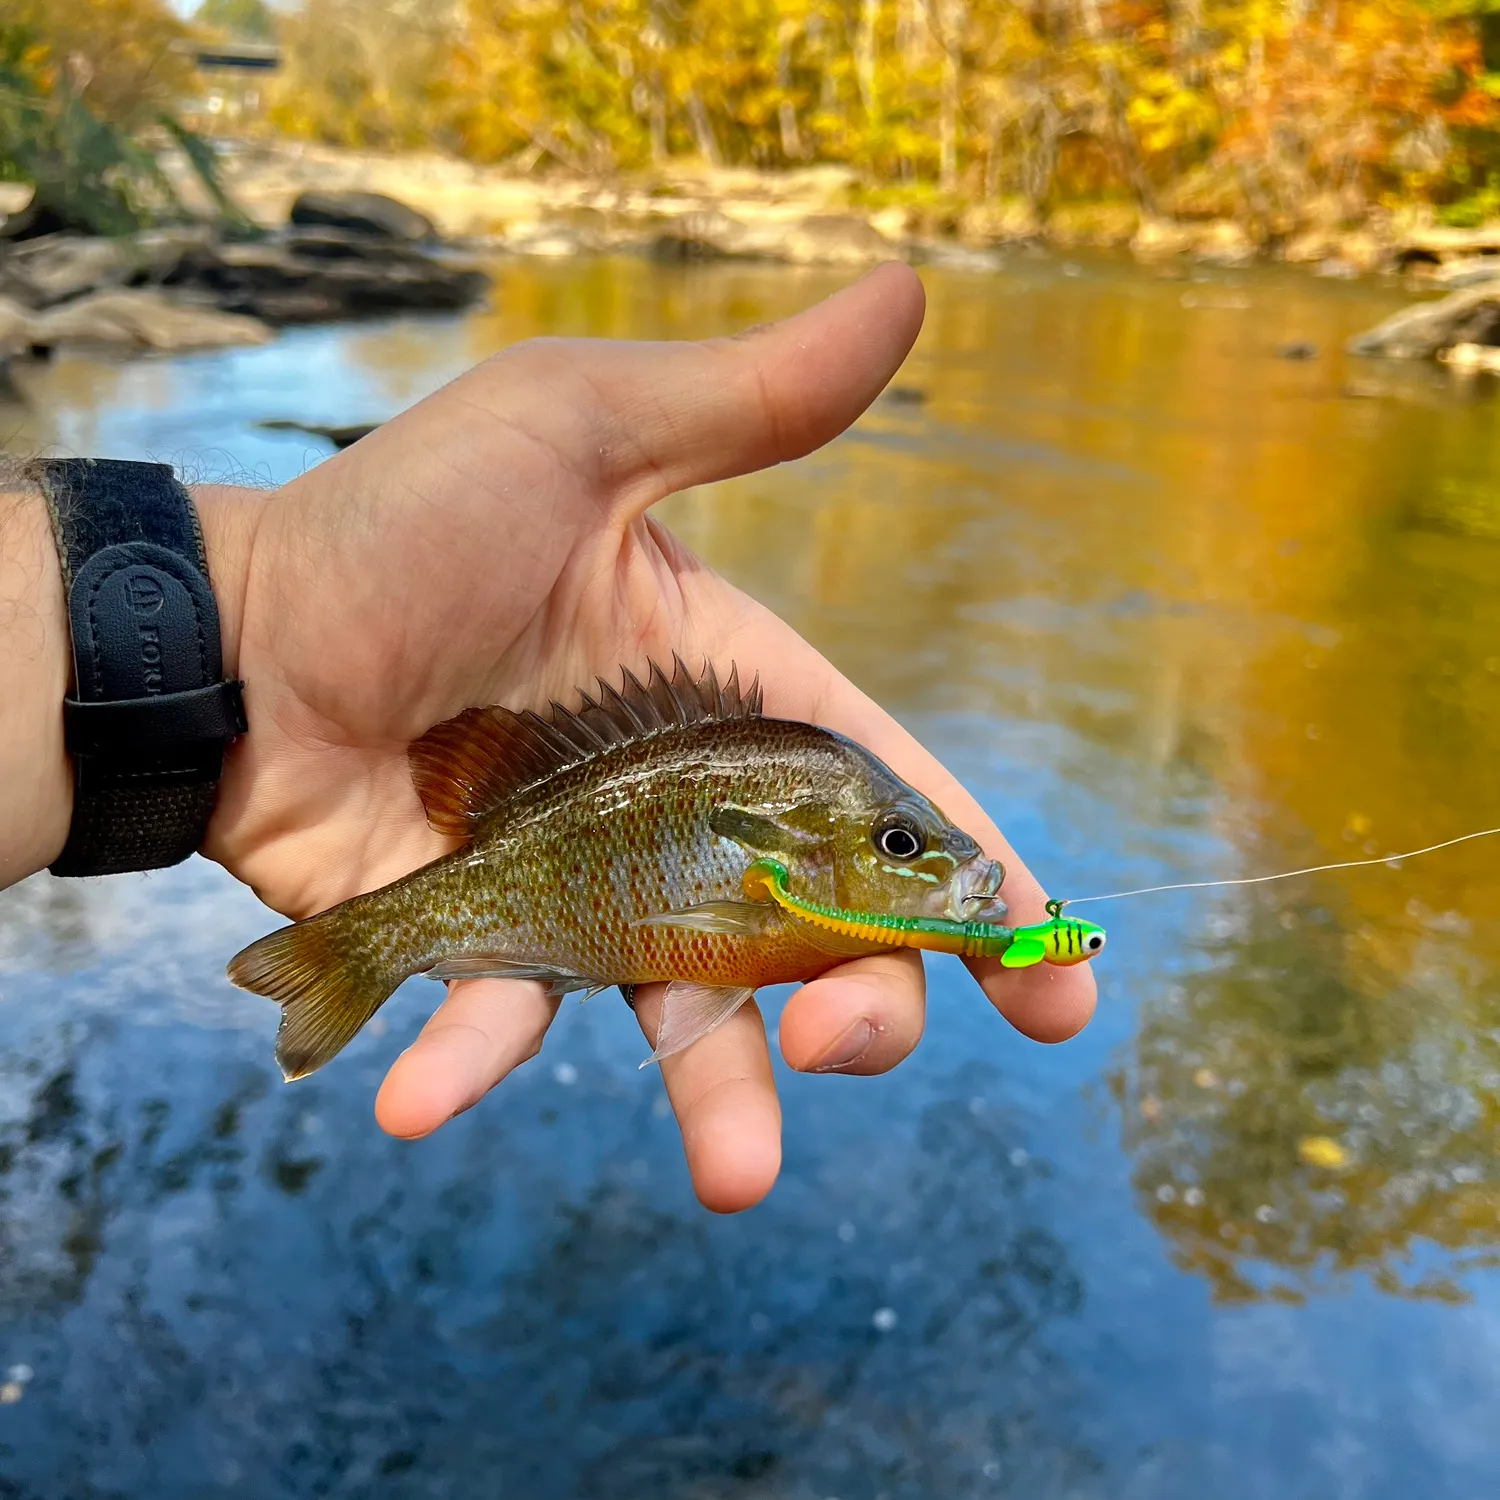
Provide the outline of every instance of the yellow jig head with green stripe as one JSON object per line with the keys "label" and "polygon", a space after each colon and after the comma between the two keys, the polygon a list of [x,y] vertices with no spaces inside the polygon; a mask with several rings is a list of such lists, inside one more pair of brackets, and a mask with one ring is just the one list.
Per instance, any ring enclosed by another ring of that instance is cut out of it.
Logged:
{"label": "yellow jig head with green stripe", "polygon": [[914,948],[954,954],[966,958],[998,957],[1006,968],[1030,967],[1042,961],[1068,967],[1089,960],[1103,950],[1107,939],[1103,928],[1091,922],[1061,916],[1062,902],[1048,902],[1049,921],[1016,928],[978,921],[962,922],[943,918],[860,912],[798,898],[788,889],[788,870],[777,861],[766,859],[752,863],[743,880],[747,900],[774,903],[792,918],[826,933],[855,942]]}

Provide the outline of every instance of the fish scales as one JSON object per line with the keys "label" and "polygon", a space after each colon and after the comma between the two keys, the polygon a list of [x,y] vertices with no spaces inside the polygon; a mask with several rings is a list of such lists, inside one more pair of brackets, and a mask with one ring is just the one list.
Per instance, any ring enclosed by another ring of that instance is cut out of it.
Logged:
{"label": "fish scales", "polygon": [[[761,986],[812,977],[840,960],[786,923],[763,939],[633,925],[639,918],[719,900],[741,900],[743,877],[755,857],[710,827],[712,810],[729,803],[784,804],[805,801],[838,774],[840,742],[824,731],[788,721],[748,720],[698,726],[619,748],[565,771],[497,808],[469,845],[392,886],[361,915],[362,939],[386,962],[409,962],[417,973],[450,956],[504,950],[511,957],[610,984],[682,978],[708,984]],[[831,870],[805,866],[810,888],[831,890]],[[401,950],[397,932],[412,945]]]}

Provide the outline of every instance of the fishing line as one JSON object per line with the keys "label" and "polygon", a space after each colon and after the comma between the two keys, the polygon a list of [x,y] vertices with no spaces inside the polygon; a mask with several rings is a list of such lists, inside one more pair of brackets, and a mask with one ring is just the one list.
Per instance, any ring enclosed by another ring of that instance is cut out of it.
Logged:
{"label": "fishing line", "polygon": [[1255,885],[1317,873],[1380,865],[1394,866],[1405,860],[1447,848],[1468,841],[1500,834],[1500,827],[1465,834],[1442,842],[1404,853],[1320,865],[1260,876],[1167,884],[1058,901],[1048,903],[1049,909],[1162,892],[1237,886]]}

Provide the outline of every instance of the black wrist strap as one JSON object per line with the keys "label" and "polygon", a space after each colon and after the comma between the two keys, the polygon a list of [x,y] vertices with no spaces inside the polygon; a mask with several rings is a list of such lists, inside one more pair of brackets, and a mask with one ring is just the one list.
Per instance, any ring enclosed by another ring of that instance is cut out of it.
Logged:
{"label": "black wrist strap", "polygon": [[75,798],[69,837],[51,872],[61,876],[97,875],[165,867],[186,859],[200,846],[212,811],[226,742],[246,729],[240,682],[223,682],[219,617],[207,574],[206,553],[192,500],[166,465],[82,459],[46,462],[42,482],[60,554],[72,636],[76,686],[64,704],[65,744],[75,763]]}

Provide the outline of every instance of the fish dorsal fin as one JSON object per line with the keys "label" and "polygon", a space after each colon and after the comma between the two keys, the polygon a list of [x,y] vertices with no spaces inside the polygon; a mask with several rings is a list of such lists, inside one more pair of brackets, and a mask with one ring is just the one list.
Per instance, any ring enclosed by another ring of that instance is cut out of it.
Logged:
{"label": "fish dorsal fin", "polygon": [[433,830],[466,839],[474,834],[478,823],[514,793],[617,747],[697,724],[759,717],[762,699],[758,676],[743,690],[735,667],[722,685],[711,663],[696,680],[680,657],[674,656],[674,670],[670,677],[653,661],[644,682],[624,668],[620,690],[599,678],[597,696],[582,691],[580,708],[571,711],[553,701],[548,717],[499,707],[471,708],[434,727],[410,746],[408,754],[413,781]]}

